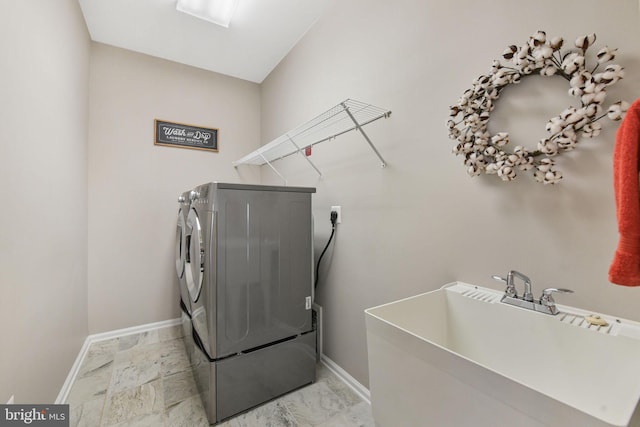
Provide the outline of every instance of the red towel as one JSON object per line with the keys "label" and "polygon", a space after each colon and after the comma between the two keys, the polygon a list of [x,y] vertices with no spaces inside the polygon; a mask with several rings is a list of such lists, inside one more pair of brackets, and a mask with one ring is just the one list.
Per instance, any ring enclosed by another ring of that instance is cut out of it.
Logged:
{"label": "red towel", "polygon": [[619,236],[619,242],[612,262],[609,269],[609,282],[625,286],[640,286],[640,199],[639,176],[640,115],[640,99],[637,99],[628,109],[617,131],[613,156],[613,180]]}

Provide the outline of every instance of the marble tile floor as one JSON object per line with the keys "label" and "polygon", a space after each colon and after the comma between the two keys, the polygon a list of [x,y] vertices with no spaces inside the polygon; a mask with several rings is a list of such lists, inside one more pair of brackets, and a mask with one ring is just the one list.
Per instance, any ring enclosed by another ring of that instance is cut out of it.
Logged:
{"label": "marble tile floor", "polygon": [[[70,390],[67,402],[70,406],[70,427],[207,427],[208,423],[191,371],[189,360],[182,338],[182,327],[173,326],[93,343],[90,347]],[[316,382],[221,423],[217,427],[349,427],[354,426],[375,427],[370,406],[322,364],[318,364]]]}

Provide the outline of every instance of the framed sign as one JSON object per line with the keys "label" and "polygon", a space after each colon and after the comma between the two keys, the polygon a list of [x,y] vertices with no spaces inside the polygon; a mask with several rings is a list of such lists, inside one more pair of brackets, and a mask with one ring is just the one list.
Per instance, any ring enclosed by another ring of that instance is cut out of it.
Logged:
{"label": "framed sign", "polygon": [[154,145],[168,146],[172,146],[218,152],[218,129],[212,128],[207,128],[171,122],[162,121],[155,118]]}

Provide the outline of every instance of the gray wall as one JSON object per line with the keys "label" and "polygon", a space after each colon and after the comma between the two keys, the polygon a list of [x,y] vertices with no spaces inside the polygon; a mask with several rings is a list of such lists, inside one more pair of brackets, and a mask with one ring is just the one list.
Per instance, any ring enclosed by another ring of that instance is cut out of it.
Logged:
{"label": "gray wall", "polygon": [[[391,118],[374,123],[365,129],[389,164],[384,170],[358,133],[349,134],[314,147],[312,158],[325,174],[321,180],[303,160],[292,158],[279,162],[291,185],[310,185],[319,188],[314,200],[317,255],[328,238],[330,205],[341,205],[343,217],[331,251],[326,255],[316,296],[325,313],[325,353],[362,383],[368,384],[364,308],[437,288],[455,279],[500,289],[489,277],[516,268],[532,278],[536,295],[546,286],[572,287],[576,294],[557,297],[561,302],[639,320],[640,291],[608,284],[607,273],[617,240],[612,184],[611,157],[616,123],[602,123],[606,130],[596,139],[582,139],[576,151],[557,158],[565,178],[558,186],[543,186],[525,174],[512,183],[502,183],[496,176],[468,177],[461,159],[452,155],[446,127],[449,108],[478,75],[486,73],[510,43],[521,45],[539,28],[551,36],[562,36],[570,46],[577,36],[597,32],[597,49],[606,45],[620,48],[616,62],[626,67],[627,77],[608,91],[609,101],[623,98],[632,102],[640,93],[640,25],[637,0],[606,2],[588,0],[517,2],[502,0],[496,2],[419,0],[356,0],[336,3],[262,84],[262,142],[268,141],[344,99],[355,98],[393,110]],[[517,142],[532,148],[545,133],[545,122],[572,103],[567,82],[560,78],[531,77],[520,85],[507,88],[492,115],[492,131],[508,130]],[[280,182],[268,168],[263,168],[263,183]]]}
{"label": "gray wall", "polygon": [[[231,163],[256,148],[259,141],[260,114],[259,85],[101,44],[93,43],[91,51],[89,142],[89,332],[95,333],[179,317],[179,296],[174,264],[174,240],[178,195],[198,184],[212,181],[233,182],[245,181],[259,182],[259,174],[250,170],[236,171]],[[219,153],[154,145],[154,119],[159,119],[219,129]]]}
{"label": "gray wall", "polygon": [[78,4],[73,0],[0,1],[0,66],[2,77],[0,82],[0,194],[4,207],[0,213],[0,322],[3,326],[0,348],[0,403],[5,403],[13,394],[18,403],[49,402],[54,401],[87,333],[87,128],[89,61],[89,39]]}

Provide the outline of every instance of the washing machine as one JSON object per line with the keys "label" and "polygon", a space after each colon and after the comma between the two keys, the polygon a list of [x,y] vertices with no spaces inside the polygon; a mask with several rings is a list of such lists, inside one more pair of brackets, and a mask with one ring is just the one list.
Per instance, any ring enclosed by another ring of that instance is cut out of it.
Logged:
{"label": "washing machine", "polygon": [[192,320],[191,299],[189,295],[187,284],[186,269],[189,244],[187,236],[189,235],[186,224],[190,206],[190,202],[189,197],[190,191],[187,191],[178,197],[178,211],[176,224],[175,245],[175,264],[179,285],[180,297],[181,321],[186,350],[191,361],[192,360],[194,343],[192,333]]}

